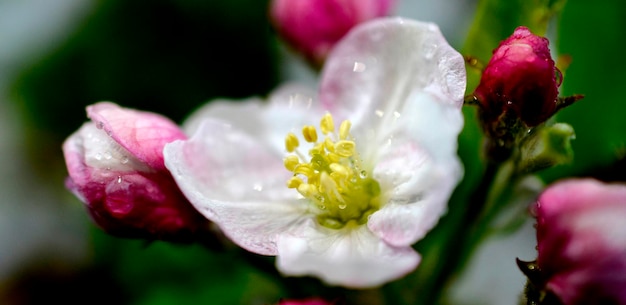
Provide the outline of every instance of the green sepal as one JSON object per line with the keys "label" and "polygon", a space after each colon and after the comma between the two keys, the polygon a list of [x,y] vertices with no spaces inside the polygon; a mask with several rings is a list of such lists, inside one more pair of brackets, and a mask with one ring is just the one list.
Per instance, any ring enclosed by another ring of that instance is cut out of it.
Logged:
{"label": "green sepal", "polygon": [[570,163],[573,159],[573,150],[571,144],[571,140],[575,139],[575,132],[571,125],[564,123],[557,123],[553,125],[537,127],[522,141],[520,149],[520,156],[517,165],[517,173],[522,174],[532,173],[558,165]]}

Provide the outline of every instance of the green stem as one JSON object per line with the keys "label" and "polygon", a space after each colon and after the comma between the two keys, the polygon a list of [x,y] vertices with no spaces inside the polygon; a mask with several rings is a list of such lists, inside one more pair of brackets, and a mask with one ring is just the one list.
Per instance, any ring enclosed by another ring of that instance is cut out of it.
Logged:
{"label": "green stem", "polygon": [[445,253],[447,257],[443,258],[446,264],[437,276],[435,286],[437,292],[433,294],[432,304],[438,302],[445,303],[445,293],[463,270],[480,244],[489,233],[491,223],[500,212],[511,193],[513,183],[510,182],[516,179],[514,167],[510,162],[489,162],[484,173],[481,182],[471,197],[462,220],[448,239],[449,246]]}

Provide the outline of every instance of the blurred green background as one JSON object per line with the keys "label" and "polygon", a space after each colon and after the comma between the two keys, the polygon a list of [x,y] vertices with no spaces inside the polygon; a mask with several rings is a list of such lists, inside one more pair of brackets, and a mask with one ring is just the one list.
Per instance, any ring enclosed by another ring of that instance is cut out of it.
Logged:
{"label": "blurred green background", "polygon": [[[90,223],[81,203],[63,188],[66,173],[60,148],[63,140],[86,120],[84,106],[108,99],[124,106],[162,113],[179,122],[196,107],[215,97],[239,98],[268,94],[281,80],[296,79],[311,81],[313,74],[279,43],[267,20],[267,0],[172,0],[28,1],[0,0],[0,135],[2,139],[0,162],[3,171],[0,208],[0,303],[5,304],[197,304],[272,304],[291,292],[248,264],[235,259],[232,252],[212,252],[195,245],[173,245],[116,239],[102,233]],[[549,21],[547,33],[554,51],[572,56],[572,63],[565,73],[562,95],[581,93],[587,97],[558,115],[558,121],[570,123],[576,131],[574,163],[545,171],[543,175],[547,182],[564,177],[593,175],[608,180],[626,180],[624,158],[626,150],[626,107],[621,92],[626,86],[626,62],[621,58],[626,42],[626,4],[617,0],[599,0],[593,4],[580,0],[570,0],[559,15]],[[462,0],[399,0],[397,15],[438,22],[454,48],[468,50],[486,62],[492,49],[518,25],[530,22],[527,16],[544,16],[533,8],[560,1],[482,1],[476,17],[486,21],[465,40],[470,28],[476,3]],[[467,110],[467,127],[460,141],[467,178],[464,188],[471,188],[480,175],[482,164],[479,157],[480,137],[472,110]],[[524,231],[524,240],[532,242],[532,231]]]}

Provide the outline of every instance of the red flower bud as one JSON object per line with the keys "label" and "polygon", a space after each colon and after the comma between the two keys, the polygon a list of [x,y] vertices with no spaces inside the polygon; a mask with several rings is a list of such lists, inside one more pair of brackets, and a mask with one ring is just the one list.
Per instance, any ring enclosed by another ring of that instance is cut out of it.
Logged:
{"label": "red flower bud", "polygon": [[68,188],[84,202],[94,221],[103,229],[109,233],[123,237],[177,240],[188,239],[191,234],[208,225],[208,221],[195,210],[179,189],[170,173],[164,165],[163,148],[166,143],[186,138],[182,131],[170,120],[157,114],[121,108],[113,103],[99,103],[86,108],[88,115],[93,121],[86,123],[65,141],[63,149],[69,175],[66,183]]}
{"label": "red flower bud", "polygon": [[551,57],[547,39],[533,34],[525,27],[519,26],[510,37],[503,41],[493,52],[493,56],[484,70],[479,86],[475,90],[474,94],[480,105],[480,116],[486,132],[493,138],[500,138],[515,124],[520,122],[524,124],[524,128],[536,126],[544,122],[558,110],[558,88],[561,84],[562,76]]}
{"label": "red flower bud", "polygon": [[626,304],[626,185],[606,184],[590,179],[585,180],[570,180],[557,183],[549,187],[540,197],[536,205],[538,252],[537,262],[542,280],[542,288],[557,296],[564,305],[585,304]]}

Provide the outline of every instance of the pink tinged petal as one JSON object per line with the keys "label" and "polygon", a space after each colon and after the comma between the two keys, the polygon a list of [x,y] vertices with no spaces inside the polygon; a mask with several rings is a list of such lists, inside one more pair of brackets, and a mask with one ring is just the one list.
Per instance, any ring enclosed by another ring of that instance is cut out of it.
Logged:
{"label": "pink tinged petal", "polygon": [[187,138],[182,131],[174,122],[158,114],[122,108],[115,104],[107,102],[102,102],[87,107],[88,117],[95,122],[97,127],[102,129],[114,140],[131,153],[138,159],[152,168],[159,169],[164,169],[162,150],[165,144],[180,139]]}
{"label": "pink tinged petal", "polygon": [[367,123],[380,116],[393,117],[395,113],[411,100],[411,96],[421,92],[427,92],[443,103],[460,108],[462,104],[466,83],[464,60],[460,54],[449,46],[436,25],[398,18],[385,18],[363,23],[348,34],[336,47],[330,55],[322,73],[320,97],[322,103],[336,116],[340,119],[350,118],[354,124]]}
{"label": "pink tinged petal", "polygon": [[538,264],[546,278],[546,287],[558,296],[566,304],[587,304],[598,301],[626,303],[626,238],[626,222],[626,185],[606,184],[590,179],[573,179],[559,182],[549,187],[540,197],[536,206],[538,251]]}
{"label": "pink tinged petal", "polygon": [[330,285],[339,285],[351,288],[364,288],[378,286],[401,277],[413,270],[419,264],[420,256],[411,247],[396,247],[390,246],[371,233],[365,226],[344,230],[332,230],[321,227],[311,221],[292,234],[282,234],[278,240],[278,248],[277,267],[282,273],[293,276],[312,275],[320,278]]}
{"label": "pink tinged petal", "polygon": [[164,152],[166,166],[173,174],[182,191],[200,213],[220,226],[224,233],[236,243],[249,251],[264,255],[276,255],[276,236],[288,230],[299,223],[306,212],[305,205],[297,202],[297,192],[284,186],[290,176],[288,171],[284,169],[281,158],[254,138],[218,120],[205,119],[193,137],[185,141],[177,141],[166,145]]}
{"label": "pink tinged petal", "polygon": [[190,205],[178,189],[169,172],[152,168],[142,162],[115,141],[104,130],[97,128],[96,123],[86,123],[65,141],[63,149],[69,175],[65,185],[84,203],[95,222],[107,232],[124,237],[141,237],[161,239],[180,238],[198,229],[207,223]]}

